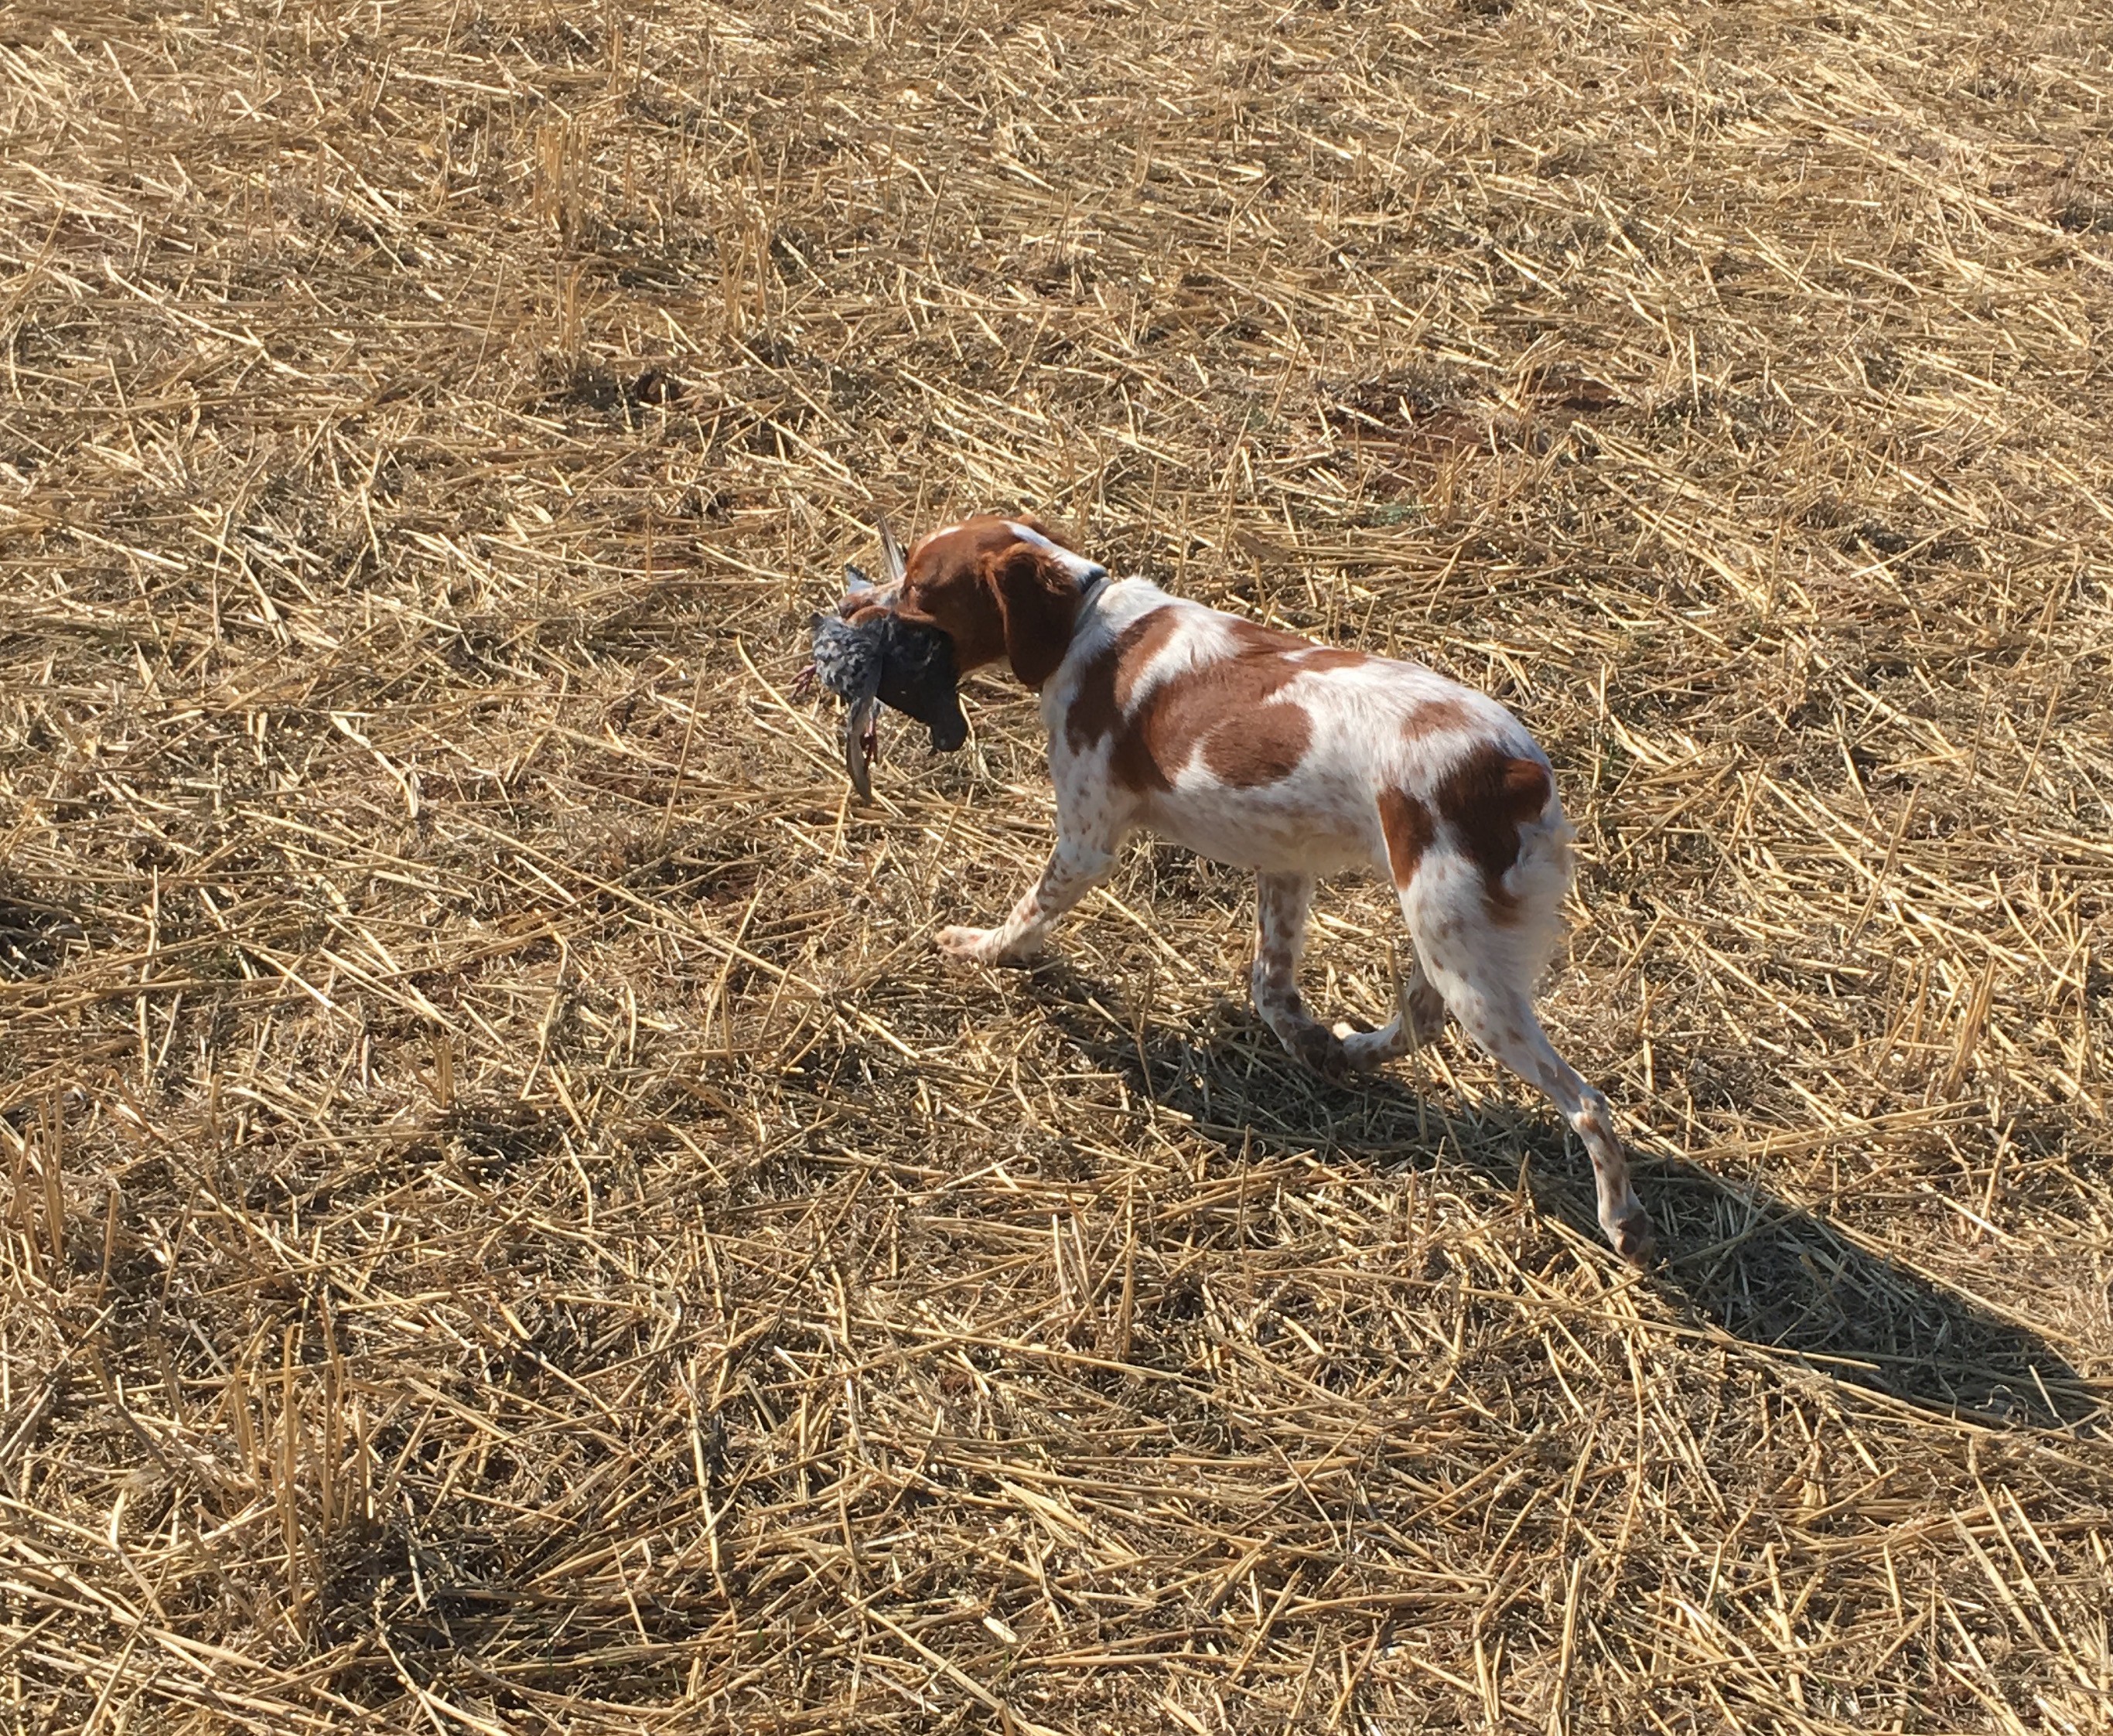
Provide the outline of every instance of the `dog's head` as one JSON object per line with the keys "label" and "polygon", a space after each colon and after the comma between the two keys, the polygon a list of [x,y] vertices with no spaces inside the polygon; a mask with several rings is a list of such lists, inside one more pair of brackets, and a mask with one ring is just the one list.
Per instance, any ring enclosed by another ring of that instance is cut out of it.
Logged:
{"label": "dog's head", "polygon": [[1003,658],[1023,685],[1038,690],[1061,664],[1070,641],[1084,593],[1107,569],[1075,553],[1034,519],[979,517],[932,533],[918,541],[905,560],[883,531],[892,583],[851,590],[841,602],[839,613],[856,626],[884,611],[910,625],[938,631],[950,641],[956,669],[961,675]]}

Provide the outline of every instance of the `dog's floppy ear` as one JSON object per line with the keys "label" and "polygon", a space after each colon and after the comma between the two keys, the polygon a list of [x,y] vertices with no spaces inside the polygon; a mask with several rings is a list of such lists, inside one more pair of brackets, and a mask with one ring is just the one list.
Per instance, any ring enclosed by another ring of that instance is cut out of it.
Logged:
{"label": "dog's floppy ear", "polygon": [[985,583],[997,602],[1002,622],[1006,653],[1016,677],[1029,689],[1038,690],[1061,664],[1070,645],[1080,603],[1078,582],[1042,549],[1017,542],[1007,549],[983,555],[982,563]]}

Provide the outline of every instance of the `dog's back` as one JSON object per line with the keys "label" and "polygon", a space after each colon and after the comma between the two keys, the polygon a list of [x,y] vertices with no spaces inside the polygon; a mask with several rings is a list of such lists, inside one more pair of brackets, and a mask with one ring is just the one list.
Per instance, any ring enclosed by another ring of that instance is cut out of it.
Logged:
{"label": "dog's back", "polygon": [[1545,962],[1570,871],[1568,827],[1545,756],[1517,719],[1499,703],[1420,665],[1321,645],[1174,597],[1140,580],[1105,586],[1042,695],[1061,807],[1100,809],[1218,861],[1262,872],[1320,875],[1367,865],[1384,872],[1406,895],[1415,886],[1461,909],[1434,917],[1504,932],[1527,981]]}

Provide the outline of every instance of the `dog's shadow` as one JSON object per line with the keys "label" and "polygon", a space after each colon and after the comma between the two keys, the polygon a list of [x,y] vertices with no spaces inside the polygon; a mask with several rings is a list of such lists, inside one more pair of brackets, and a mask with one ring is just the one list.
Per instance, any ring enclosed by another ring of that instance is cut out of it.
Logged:
{"label": "dog's shadow", "polygon": [[[1873,1255],[1816,1213],[1682,1163],[1639,1162],[1639,1186],[1658,1230],[1659,1259],[1645,1281],[1682,1308],[1741,1341],[1928,1411],[1980,1422],[2097,1431],[2106,1399],[2039,1334],[1892,1260]],[[1588,1168],[1554,1112],[1537,1106],[1495,1122],[1463,1103],[1419,1096],[1386,1073],[1335,1087],[1298,1066],[1244,1006],[1222,1002],[1211,1026],[1185,1039],[1149,1021],[1121,1017],[1120,996],[1054,960],[1032,971],[1029,992],[1098,1068],[1120,1073],[1157,1103],[1184,1113],[1234,1160],[1248,1153],[1321,1149],[1392,1166],[1430,1167],[1449,1128],[1447,1163],[1462,1162],[1507,1192],[1524,1182],[1538,1211],[1563,1219],[1600,1242]]]}

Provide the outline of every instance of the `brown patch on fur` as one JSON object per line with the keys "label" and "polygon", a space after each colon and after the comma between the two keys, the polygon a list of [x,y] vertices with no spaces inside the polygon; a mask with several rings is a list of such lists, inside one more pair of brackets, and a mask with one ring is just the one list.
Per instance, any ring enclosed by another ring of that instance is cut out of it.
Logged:
{"label": "brown patch on fur", "polygon": [[1226,613],[1221,624],[1229,636],[1239,646],[1259,651],[1276,650],[1294,651],[1312,648],[1315,642],[1244,617]]}
{"label": "brown patch on fur", "polygon": [[1476,720],[1467,704],[1459,699],[1449,697],[1426,701],[1411,712],[1405,722],[1404,733],[1412,739],[1448,730],[1472,728]]}
{"label": "brown patch on fur", "polygon": [[1139,686],[1161,649],[1176,636],[1181,624],[1181,610],[1169,607],[1152,611],[1125,629],[1121,642],[1135,645],[1134,652],[1125,653],[1116,673],[1114,687],[1115,720],[1127,713],[1137,698]]}
{"label": "brown patch on fur", "polygon": [[1435,841],[1435,825],[1430,810],[1417,798],[1391,788],[1383,788],[1379,793],[1378,805],[1392,878],[1397,887],[1404,890],[1413,882],[1422,855]]}
{"label": "brown patch on fur", "polygon": [[1257,788],[1282,781],[1303,762],[1312,736],[1312,721],[1304,707],[1291,700],[1276,700],[1241,716],[1240,709],[1247,703],[1236,697],[1230,700],[1220,720],[1203,741],[1204,764],[1220,781],[1234,788]]}
{"label": "brown patch on fur", "polygon": [[1066,720],[1066,742],[1078,752],[1105,736],[1115,737],[1109,768],[1114,782],[1131,791],[1170,791],[1175,774],[1199,754],[1211,775],[1230,788],[1255,788],[1280,781],[1303,763],[1312,738],[1312,719],[1303,705],[1276,696],[1303,674],[1349,668],[1367,660],[1363,654],[1323,646],[1250,622],[1234,620],[1229,630],[1232,649],[1198,668],[1183,669],[1136,699],[1139,686],[1152,661],[1180,627],[1183,610],[1167,606],[1132,622],[1086,670]]}
{"label": "brown patch on fur", "polygon": [[1228,631],[1235,648],[1235,654],[1249,655],[1275,654],[1291,654],[1326,649],[1310,640],[1239,617],[1227,616]]}
{"label": "brown patch on fur", "polygon": [[1274,700],[1275,695],[1302,672],[1274,651],[1259,656],[1234,654],[1181,672],[1151,690],[1116,733],[1110,772],[1117,782],[1131,790],[1171,791],[1175,776],[1201,752],[1206,767],[1221,781],[1236,788],[1254,788],[1280,781],[1301,763],[1311,734],[1311,722],[1302,706]]}
{"label": "brown patch on fur", "polygon": [[1067,745],[1076,754],[1118,730],[1140,677],[1177,628],[1180,610],[1171,605],[1154,609],[1131,622],[1085,665],[1064,722]]}
{"label": "brown patch on fur", "polygon": [[1371,660],[1367,654],[1356,649],[1321,644],[1296,635],[1239,617],[1230,617],[1230,635],[1235,647],[1235,654],[1247,656],[1275,654],[1295,658],[1298,671],[1323,673],[1362,666]]}
{"label": "brown patch on fur", "polygon": [[1553,791],[1548,770],[1536,760],[1511,755],[1487,743],[1477,745],[1448,772],[1435,791],[1438,812],[1451,826],[1464,851],[1482,872],[1490,913],[1498,922],[1508,921],[1515,914],[1517,900],[1502,884],[1504,876],[1517,861],[1521,827],[1542,813]]}
{"label": "brown patch on fur", "polygon": [[1325,672],[1362,666],[1371,660],[1367,654],[1346,648],[1322,645],[1308,649],[1298,657],[1300,667],[1307,671]]}

